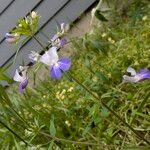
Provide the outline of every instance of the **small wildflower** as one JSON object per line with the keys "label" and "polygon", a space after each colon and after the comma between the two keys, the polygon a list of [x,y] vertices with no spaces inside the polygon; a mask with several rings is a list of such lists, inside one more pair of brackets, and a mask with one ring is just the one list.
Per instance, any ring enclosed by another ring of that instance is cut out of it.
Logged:
{"label": "small wildflower", "polygon": [[112,38],[110,37],[109,36],[108,41],[111,42]]}
{"label": "small wildflower", "polygon": [[41,108],[41,106],[37,105],[36,105],[33,107],[34,109],[39,111]]}
{"label": "small wildflower", "polygon": [[62,94],[60,98],[63,100],[65,98],[64,94],[63,96]]}
{"label": "small wildflower", "polygon": [[41,62],[49,66],[50,66],[50,75],[53,79],[57,79],[57,80],[61,78],[62,77],[62,73],[68,71],[71,65],[71,62],[69,58],[63,58],[59,59],[58,56],[57,51],[57,47],[51,47],[45,54],[40,57],[40,62]]}
{"label": "small wildflower", "polygon": [[20,27],[22,27],[22,24],[17,25]]}
{"label": "small wildflower", "polygon": [[47,104],[45,103],[43,103],[43,107],[47,107]]}
{"label": "small wildflower", "polygon": [[6,38],[6,42],[10,43],[11,44],[16,43],[20,38],[20,36],[16,33],[14,34],[6,33],[5,38]]}
{"label": "small wildflower", "polygon": [[61,37],[66,33],[67,33],[70,28],[69,24],[61,23],[60,26],[60,28],[58,32],[52,37],[50,42],[52,43],[52,46],[59,46],[57,47],[61,46],[64,46],[67,42],[68,41],[64,38]]}
{"label": "small wildflower", "polygon": [[34,11],[31,12],[31,16],[33,19],[37,18],[38,14],[37,16],[37,13]]}
{"label": "small wildflower", "polygon": [[68,92],[72,92],[74,88],[72,87],[71,86],[68,90]]}
{"label": "small wildflower", "polygon": [[61,26],[60,30],[61,28],[61,34],[64,34],[68,32],[70,28],[69,24],[63,23],[61,23],[60,28]]}
{"label": "small wildflower", "polygon": [[108,35],[105,33],[104,33],[100,36],[105,37]]}
{"label": "small wildflower", "polygon": [[147,16],[145,16],[141,19],[144,21],[147,20]]}
{"label": "small wildflower", "polygon": [[129,82],[134,83],[138,83],[136,82],[142,81],[146,79],[150,79],[150,70],[146,69],[142,69],[137,72],[132,68],[130,66],[127,70],[127,72],[131,74],[131,76],[124,75],[123,78],[123,83]]}
{"label": "small wildflower", "polygon": [[58,91],[57,90],[56,95],[59,95],[61,93]]}
{"label": "small wildflower", "polygon": [[28,18],[30,17],[25,17],[25,23],[28,24],[29,24],[29,19]]}
{"label": "small wildflower", "polygon": [[69,128],[71,125],[71,123],[67,120],[66,119],[65,123]]}
{"label": "small wildflower", "polygon": [[26,136],[30,136],[32,133],[32,132],[26,129],[25,130],[25,134]]}
{"label": "small wildflower", "polygon": [[113,40],[111,40],[111,43],[114,44],[116,42]]}
{"label": "small wildflower", "polygon": [[22,93],[23,93],[24,90],[28,84],[27,69],[29,67],[26,66],[22,67],[24,66],[20,66],[19,68],[19,72],[17,68],[13,79],[18,82],[20,82],[19,90],[21,94]]}
{"label": "small wildflower", "polygon": [[92,81],[93,79],[93,82],[97,82],[98,80],[98,78],[97,77],[93,77]]}
{"label": "small wildflower", "polygon": [[109,36],[108,41],[113,44],[116,42],[110,37]]}
{"label": "small wildflower", "polygon": [[46,97],[46,95],[43,95],[44,100]]}
{"label": "small wildflower", "polygon": [[65,38],[61,38],[56,35],[55,34],[51,40],[52,46],[62,47],[67,43],[67,39]]}
{"label": "small wildflower", "polygon": [[63,89],[61,93],[61,94],[65,94],[66,93],[66,89]]}

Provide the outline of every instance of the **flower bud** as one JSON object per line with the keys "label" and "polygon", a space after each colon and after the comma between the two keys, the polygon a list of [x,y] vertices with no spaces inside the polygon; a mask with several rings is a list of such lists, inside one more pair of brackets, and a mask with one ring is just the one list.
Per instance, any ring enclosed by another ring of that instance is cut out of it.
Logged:
{"label": "flower bud", "polygon": [[20,36],[16,33],[14,34],[6,33],[5,37],[7,42],[11,44],[15,43],[19,40]]}
{"label": "flower bud", "polygon": [[34,11],[31,12],[31,16],[33,19],[37,18],[38,14],[37,16],[37,13]]}

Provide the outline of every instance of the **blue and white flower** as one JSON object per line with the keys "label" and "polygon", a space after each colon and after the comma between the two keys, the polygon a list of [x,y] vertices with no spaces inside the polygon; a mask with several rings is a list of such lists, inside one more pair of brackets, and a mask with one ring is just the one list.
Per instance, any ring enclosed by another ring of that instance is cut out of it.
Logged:
{"label": "blue and white flower", "polygon": [[19,89],[20,93],[22,94],[24,90],[28,84],[28,80],[27,73],[28,66],[20,66],[18,71],[18,69],[16,69],[15,74],[13,78],[15,81],[20,82]]}
{"label": "blue and white flower", "polygon": [[57,52],[57,47],[52,47],[46,52],[45,53],[45,54],[41,56],[39,61],[49,66],[50,66],[50,76],[54,79],[60,79],[62,76],[63,72],[64,72],[68,71],[71,65],[71,62],[69,58],[63,58],[59,59]]}
{"label": "blue and white flower", "polygon": [[126,83],[126,82],[135,83],[142,81],[146,79],[150,79],[150,70],[146,69],[147,68],[143,69],[142,69],[137,72],[132,68],[130,66],[127,70],[127,72],[131,74],[131,76],[125,75],[123,77],[123,82]]}
{"label": "blue and white flower", "polygon": [[68,41],[64,38],[61,37],[66,33],[67,33],[70,28],[69,24],[61,23],[60,26],[60,28],[58,32],[52,37],[50,42],[52,43],[52,46],[58,46],[56,47],[64,46],[67,42]]}

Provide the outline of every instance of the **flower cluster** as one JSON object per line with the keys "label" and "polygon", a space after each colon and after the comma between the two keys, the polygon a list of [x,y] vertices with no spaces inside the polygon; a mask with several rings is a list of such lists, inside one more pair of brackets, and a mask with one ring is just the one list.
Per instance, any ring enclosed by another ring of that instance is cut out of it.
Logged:
{"label": "flower cluster", "polygon": [[60,27],[56,34],[54,35],[53,36],[50,41],[52,44],[52,46],[59,46],[57,47],[62,46],[64,46],[67,42],[68,41],[64,38],[61,37],[65,35],[65,32],[66,34],[69,29],[69,25],[64,23],[62,23],[61,22]]}
{"label": "flower cluster", "polygon": [[32,11],[27,17],[19,19],[17,23],[15,28],[13,30],[12,29],[10,33],[6,33],[5,37],[6,41],[7,42],[11,44],[15,43],[19,40],[21,36],[33,36],[36,31],[37,31],[38,23],[40,17],[36,12]]}
{"label": "flower cluster", "polygon": [[[58,49],[63,46],[67,43],[67,40],[64,38],[61,37],[67,32],[69,28],[67,24],[62,23],[60,26],[61,27],[59,32],[58,32],[53,36],[51,40],[51,44],[52,46],[42,55],[34,51],[31,51],[31,54],[29,54],[29,59],[30,59],[32,63],[36,63],[36,62],[45,64],[45,65],[49,66],[49,71],[51,78],[58,80],[61,79],[63,73],[69,70],[71,65],[71,60],[68,58],[59,58],[58,53]],[[19,87],[20,93],[23,93],[23,91],[26,87],[28,83],[27,71],[28,67],[29,66],[20,66],[18,72],[18,69],[16,70],[14,78],[15,81],[20,82],[20,86]],[[11,36],[13,39],[12,41],[15,41],[17,37],[16,38],[14,34],[13,38],[11,35],[9,41],[11,41]],[[37,14],[32,14],[32,17],[35,17],[36,15]]]}
{"label": "flower cluster", "polygon": [[28,66],[23,66],[25,67],[21,66],[20,65],[19,70],[17,69],[15,73],[15,75],[13,79],[18,82],[20,82],[20,84],[19,89],[20,93],[23,93],[23,91],[26,87],[28,84],[28,79],[27,72]]}

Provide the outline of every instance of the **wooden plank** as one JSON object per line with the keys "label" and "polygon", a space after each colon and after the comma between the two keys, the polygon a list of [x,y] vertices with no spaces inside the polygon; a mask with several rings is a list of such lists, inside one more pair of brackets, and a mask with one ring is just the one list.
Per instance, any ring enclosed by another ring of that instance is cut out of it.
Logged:
{"label": "wooden plank", "polygon": [[7,9],[16,1],[14,0],[7,0],[3,1],[5,0],[0,0],[0,5],[1,3],[0,8],[0,16],[4,14]]}
{"label": "wooden plank", "polygon": [[4,9],[13,1],[15,0],[0,0],[0,13],[3,12]]}

